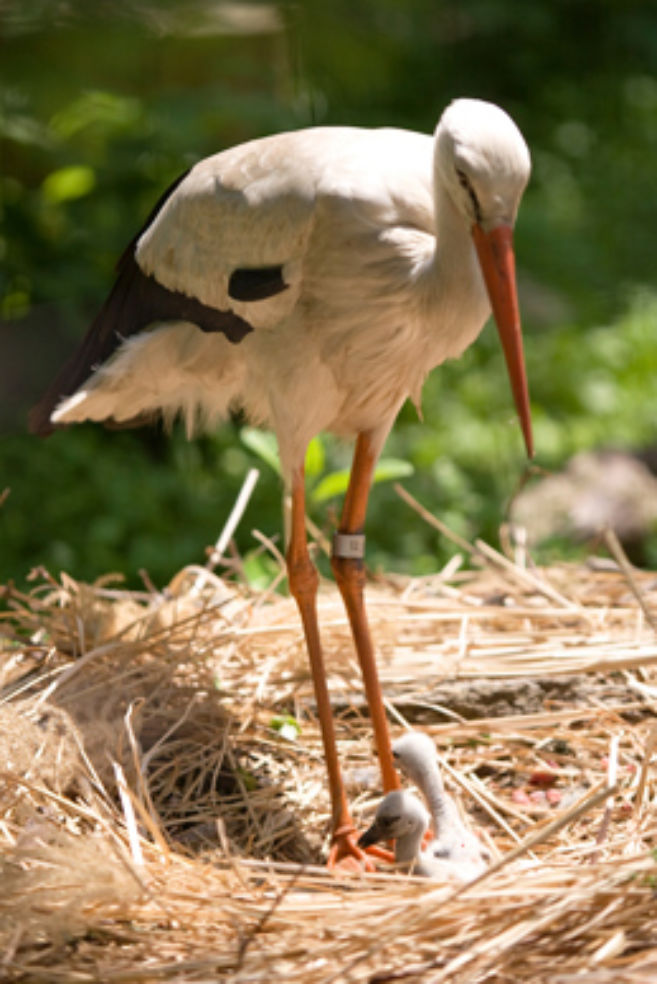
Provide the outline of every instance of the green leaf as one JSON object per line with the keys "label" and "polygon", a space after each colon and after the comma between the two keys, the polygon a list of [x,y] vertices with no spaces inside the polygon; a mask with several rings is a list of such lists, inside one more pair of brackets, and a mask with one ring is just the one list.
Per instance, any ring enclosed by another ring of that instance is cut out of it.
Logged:
{"label": "green leaf", "polygon": [[289,715],[277,716],[270,721],[270,728],[278,733],[279,736],[289,741],[295,741],[301,731],[301,727],[295,718]]}
{"label": "green leaf", "polygon": [[[345,493],[348,485],[350,473],[349,469],[343,469],[326,475],[313,490],[310,496],[311,500],[316,503],[323,502],[331,498]],[[386,458],[380,460],[375,470],[373,482],[376,483],[406,477],[414,472],[413,466],[405,460],[392,458]]]}
{"label": "green leaf", "polygon": [[379,462],[375,470],[374,479],[374,483],[399,479],[413,474],[414,470],[413,465],[406,460],[393,458],[383,458]]}
{"label": "green leaf", "polygon": [[305,472],[307,477],[312,478],[318,477],[324,470],[326,457],[323,443],[321,437],[317,436],[310,441],[306,454],[305,463]]}
{"label": "green leaf", "polygon": [[91,167],[83,165],[72,165],[51,172],[45,179],[42,185],[42,191],[45,198],[49,201],[56,204],[66,201],[83,197],[94,189],[96,182],[95,172]]}
{"label": "green leaf", "polygon": [[256,778],[251,772],[240,766],[238,766],[235,773],[240,777],[243,783],[244,787],[248,792],[252,792],[258,788],[258,783]]}
{"label": "green leaf", "polygon": [[[244,427],[240,433],[241,442],[262,460],[266,462],[277,474],[281,475],[281,467],[276,438],[273,433],[251,427]],[[324,470],[326,457],[324,447],[320,437],[315,437],[309,443],[306,455],[305,464],[306,475],[311,478],[315,478]]]}
{"label": "green leaf", "polygon": [[256,590],[264,590],[270,585],[272,581],[278,573],[278,566],[274,560],[267,554],[263,554],[256,550],[248,553],[242,558],[242,564],[243,572],[250,587]]}
{"label": "green leaf", "polygon": [[240,439],[244,445],[266,463],[279,475],[281,475],[281,467],[276,438],[273,433],[250,427],[244,427],[240,433]]}
{"label": "green leaf", "polygon": [[138,99],[100,90],[84,91],[81,96],[59,110],[52,118],[51,125],[53,132],[65,140],[69,140],[78,133],[90,126],[94,126],[108,134],[114,129],[118,131],[128,129],[138,123],[141,113],[141,107]]}
{"label": "green leaf", "polygon": [[323,502],[335,496],[343,495],[346,491],[348,484],[350,474],[349,469],[342,469],[328,474],[320,481],[310,494],[311,501],[318,503]]}

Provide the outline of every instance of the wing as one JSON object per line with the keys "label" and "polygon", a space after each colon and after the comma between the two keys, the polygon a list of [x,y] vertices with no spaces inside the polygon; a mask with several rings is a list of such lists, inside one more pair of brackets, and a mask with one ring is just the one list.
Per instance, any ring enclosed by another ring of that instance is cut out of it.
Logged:
{"label": "wing", "polygon": [[276,311],[294,306],[304,251],[311,225],[318,179],[300,155],[308,142],[303,133],[286,133],[253,141],[201,161],[178,186],[174,194],[166,199],[153,222],[146,228],[136,244],[136,259],[141,269],[171,291],[181,291],[218,310],[230,310],[247,319],[254,311],[239,305],[266,300],[290,288],[291,293],[276,305]]}
{"label": "wing", "polygon": [[[295,309],[307,267],[321,289],[332,284],[326,264],[338,265],[338,284],[351,277],[354,254],[367,256],[367,243],[376,242],[382,229],[398,225],[431,230],[433,221],[431,190],[431,137],[393,130],[370,131],[346,128],[317,128],[270,136],[244,144],[201,161],[167,190],[120,260],[115,285],[79,347],[29,416],[32,431],[46,435],[54,428],[49,417],[62,398],[73,395],[95,369],[104,363],[127,337],[161,322],[188,322],[207,332],[220,332],[236,344],[249,332],[271,331]],[[306,254],[314,248],[312,263]]]}
{"label": "wing", "polygon": [[[61,399],[72,394],[111,356],[124,339],[158,322],[176,321],[192,323],[205,332],[221,332],[235,344],[256,327],[267,328],[284,316],[296,303],[304,244],[307,238],[313,206],[312,194],[303,181],[294,183],[288,155],[277,150],[276,141],[293,134],[256,141],[206,159],[181,176],[162,194],[141,230],[125,250],[117,266],[117,278],[108,297],[78,347],[28,417],[31,431],[45,436],[55,428],[49,418]],[[277,159],[285,161],[284,174],[276,175]]]}

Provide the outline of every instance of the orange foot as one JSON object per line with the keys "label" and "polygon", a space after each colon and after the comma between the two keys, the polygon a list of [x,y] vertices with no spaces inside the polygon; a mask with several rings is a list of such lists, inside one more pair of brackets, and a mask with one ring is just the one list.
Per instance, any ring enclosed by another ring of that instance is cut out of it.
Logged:
{"label": "orange foot", "polygon": [[373,872],[377,870],[372,858],[389,863],[394,863],[394,855],[389,851],[376,845],[361,848],[358,843],[359,836],[353,825],[345,825],[334,831],[332,843],[328,858],[327,867],[340,873],[357,872]]}

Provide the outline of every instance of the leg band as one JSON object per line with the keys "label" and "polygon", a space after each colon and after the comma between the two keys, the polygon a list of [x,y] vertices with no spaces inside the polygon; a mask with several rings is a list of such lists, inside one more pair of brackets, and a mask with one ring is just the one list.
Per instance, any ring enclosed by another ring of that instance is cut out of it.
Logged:
{"label": "leg band", "polygon": [[353,534],[337,532],[333,534],[332,551],[332,556],[336,558],[340,558],[363,559],[365,555],[365,534]]}

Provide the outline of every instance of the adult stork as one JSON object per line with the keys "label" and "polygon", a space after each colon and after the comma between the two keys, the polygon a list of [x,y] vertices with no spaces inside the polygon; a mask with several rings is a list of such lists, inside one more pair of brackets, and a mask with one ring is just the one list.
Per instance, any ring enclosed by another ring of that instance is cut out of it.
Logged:
{"label": "adult stork", "polygon": [[115,285],[85,337],[30,416],[36,433],[85,420],[140,423],[160,415],[168,422],[182,414],[189,432],[214,425],[232,409],[241,408],[252,421],[274,428],[292,508],[286,555],[290,590],[300,610],[312,672],[332,802],[333,840],[328,863],[362,861],[342,782],[316,612],[318,576],[308,553],[305,531],[304,458],[309,440],[322,430],[355,437],[355,452],[339,528],[333,543],[332,568],[345,603],[362,672],[386,793],[398,787],[363,597],[364,526],[368,494],[375,463],[400,408],[408,396],[418,404],[424,376],[445,359],[459,356],[480,332],[493,307],[528,452],[532,451],[531,425],[515,281],[512,229],[530,170],[529,151],[517,127],[502,109],[482,101],[461,98],[445,109],[433,137],[397,129],[312,128],[254,140],[200,161],[165,193],[120,260]]}

